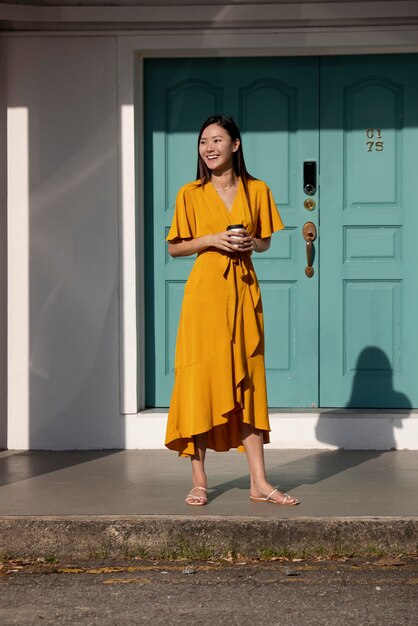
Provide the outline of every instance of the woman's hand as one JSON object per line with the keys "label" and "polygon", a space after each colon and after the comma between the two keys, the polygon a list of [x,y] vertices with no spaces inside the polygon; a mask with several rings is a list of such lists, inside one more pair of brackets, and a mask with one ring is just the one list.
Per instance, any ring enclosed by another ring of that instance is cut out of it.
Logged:
{"label": "woman's hand", "polygon": [[241,252],[247,253],[247,252],[251,253],[256,249],[256,245],[255,238],[251,237],[251,235],[244,229],[240,229],[240,231],[235,231],[233,232],[241,238],[238,242],[238,250]]}
{"label": "woman's hand", "polygon": [[271,238],[256,238],[251,236],[246,229],[239,229],[241,230],[227,231],[227,232],[232,234],[233,239],[235,246],[235,251],[244,252],[242,253],[262,252],[267,250],[270,246]]}
{"label": "woman's hand", "polygon": [[242,250],[241,246],[244,236],[246,232],[243,228],[239,230],[230,230],[224,231],[214,234],[208,235],[207,238],[209,247],[212,247],[225,252],[236,252]]}

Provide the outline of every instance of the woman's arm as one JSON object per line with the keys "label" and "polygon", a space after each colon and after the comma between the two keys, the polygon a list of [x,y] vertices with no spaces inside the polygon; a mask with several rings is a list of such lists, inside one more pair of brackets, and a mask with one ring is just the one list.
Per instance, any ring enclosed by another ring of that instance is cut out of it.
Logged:
{"label": "woman's arm", "polygon": [[208,244],[206,242],[207,236],[194,239],[177,239],[168,242],[168,251],[171,256],[174,257],[188,256],[194,254],[203,250],[207,248]]}
{"label": "woman's arm", "polygon": [[260,253],[266,251],[270,248],[271,241],[271,237],[266,237],[268,238],[252,238],[253,244],[253,250],[256,252]]}
{"label": "woman's arm", "polygon": [[242,252],[254,252],[261,253],[267,251],[270,247],[271,237],[264,238],[254,237],[248,234],[247,230],[242,230],[238,232],[240,232],[242,239],[239,246],[239,250]]}
{"label": "woman's arm", "polygon": [[214,248],[226,252],[237,252],[238,250],[242,251],[241,243],[237,245],[237,233],[232,231],[219,232],[221,233],[210,234],[200,237],[192,239],[176,239],[168,243],[168,252],[173,257],[177,257],[188,256],[200,252],[209,248]]}
{"label": "woman's arm", "polygon": [[[254,251],[260,253],[269,249],[271,241],[271,237],[265,238],[253,238],[244,230],[240,231],[227,231],[214,234],[210,234],[194,239],[176,239],[168,243],[168,252],[173,257],[177,257],[188,256],[202,251],[210,247],[218,249],[225,252],[250,252]],[[241,241],[237,244],[237,237],[241,237]]]}

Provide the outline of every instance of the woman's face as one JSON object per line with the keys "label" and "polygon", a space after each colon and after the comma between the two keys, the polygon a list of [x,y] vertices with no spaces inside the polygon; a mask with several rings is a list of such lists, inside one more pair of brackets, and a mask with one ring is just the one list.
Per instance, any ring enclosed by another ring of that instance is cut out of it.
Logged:
{"label": "woman's face", "polygon": [[240,143],[238,139],[233,140],[227,131],[217,124],[212,124],[205,128],[201,136],[199,144],[199,154],[211,172],[221,172],[231,168],[233,164],[233,153],[237,151]]}

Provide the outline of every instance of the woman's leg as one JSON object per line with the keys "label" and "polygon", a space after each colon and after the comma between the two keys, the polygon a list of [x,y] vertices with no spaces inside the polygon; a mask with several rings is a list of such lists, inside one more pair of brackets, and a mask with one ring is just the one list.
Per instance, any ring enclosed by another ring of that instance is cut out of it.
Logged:
{"label": "woman's leg", "polygon": [[191,457],[193,487],[207,487],[207,479],[204,466],[206,453],[207,441],[207,433],[205,433],[194,436],[195,450],[195,455]]}
{"label": "woman's leg", "polygon": [[[241,421],[241,434],[243,443],[247,457],[250,475],[250,496],[258,498],[265,498],[274,491],[274,487],[267,480],[265,470],[263,439],[262,431],[253,428],[247,424]],[[279,490],[272,494],[271,499],[278,503],[282,503],[285,499],[285,495]],[[287,497],[286,504],[293,504],[297,502],[297,498]]]}
{"label": "woman's leg", "polygon": [[195,450],[195,455],[191,457],[193,489],[186,498],[186,503],[192,505],[201,505],[207,503],[206,489],[207,487],[207,479],[204,466],[207,443],[207,432],[199,435],[194,436]]}

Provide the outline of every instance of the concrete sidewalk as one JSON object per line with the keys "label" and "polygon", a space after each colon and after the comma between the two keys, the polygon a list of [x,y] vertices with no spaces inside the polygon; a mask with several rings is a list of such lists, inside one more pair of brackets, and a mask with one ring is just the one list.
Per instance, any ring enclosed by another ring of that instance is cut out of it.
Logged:
{"label": "concrete sidewalk", "polygon": [[269,480],[301,499],[301,506],[289,507],[250,503],[248,496],[249,479],[245,455],[232,451],[228,453],[208,453],[209,505],[205,507],[189,507],[183,501],[190,488],[190,462],[167,450],[58,452],[0,452],[0,554],[41,556],[50,555],[62,557],[143,555],[154,557],[184,555],[208,556],[236,552],[250,556],[265,554],[340,552],[418,552],[418,451],[353,451],[267,450],[266,457]]}

